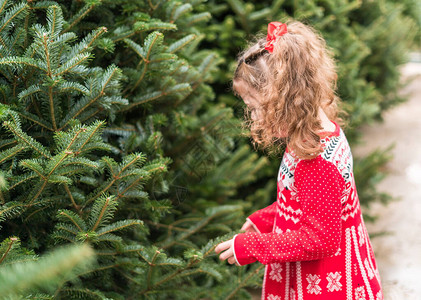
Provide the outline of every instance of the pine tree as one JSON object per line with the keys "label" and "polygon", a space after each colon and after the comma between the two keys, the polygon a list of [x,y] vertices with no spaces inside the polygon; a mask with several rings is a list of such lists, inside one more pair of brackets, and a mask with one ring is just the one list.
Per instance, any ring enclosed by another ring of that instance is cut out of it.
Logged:
{"label": "pine tree", "polygon": [[[232,236],[241,224],[242,210],[247,205],[235,197],[240,187],[256,179],[267,160],[251,153],[249,145],[234,149],[239,135],[239,120],[233,118],[232,109],[212,102],[214,94],[209,85],[221,61],[214,51],[197,49],[204,36],[198,25],[210,19],[210,13],[193,13],[195,6],[203,6],[200,0],[187,3],[176,1],[94,1],[63,3],[48,1],[14,3],[2,1],[0,36],[5,46],[0,50],[0,86],[2,90],[0,164],[4,181],[1,192],[2,229],[0,239],[6,241],[11,234],[20,238],[24,249],[30,249],[41,255],[63,244],[89,244],[94,248],[98,262],[88,270],[75,270],[71,280],[54,281],[43,289],[33,285],[19,294],[30,297],[140,299],[188,299],[208,297],[219,299],[245,293],[242,287],[259,282],[262,266],[254,266],[251,273],[221,265],[213,251],[217,242]],[[18,277],[24,282],[36,282],[35,273],[29,272]],[[48,264],[40,263],[37,267],[48,273]],[[17,293],[13,288],[2,295]],[[206,287],[218,285],[211,293]],[[5,257],[20,252],[4,252]]]}

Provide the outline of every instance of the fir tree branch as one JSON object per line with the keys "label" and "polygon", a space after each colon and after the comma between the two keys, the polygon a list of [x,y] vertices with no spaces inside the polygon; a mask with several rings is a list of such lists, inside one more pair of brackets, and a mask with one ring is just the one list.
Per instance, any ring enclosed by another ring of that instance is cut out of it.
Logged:
{"label": "fir tree branch", "polygon": [[3,4],[0,8],[0,15],[2,13],[7,3],[7,1],[3,1]]}
{"label": "fir tree branch", "polygon": [[33,117],[34,115],[31,116],[30,114],[26,113],[18,112],[18,114],[22,117],[27,119],[33,122],[46,129],[50,131],[54,131],[54,129],[41,122]]}
{"label": "fir tree branch", "polygon": [[[7,25],[11,22],[13,21],[13,19],[23,11],[29,8],[30,7],[26,4],[21,3],[22,7],[21,7],[15,11],[15,13],[7,19],[7,21],[2,25],[4,26],[0,27],[0,32],[2,32]],[[8,1],[5,1],[5,5],[6,3]],[[4,4],[3,7],[1,9],[5,8],[4,7]]]}
{"label": "fir tree branch", "polygon": [[17,239],[16,237],[11,237],[10,240],[10,244],[9,242],[8,247],[7,249],[3,255],[0,259],[0,264],[1,264],[8,254],[11,249],[14,242],[18,240]]}
{"label": "fir tree branch", "polygon": [[91,230],[94,231],[95,231],[97,227],[100,223],[102,220],[102,218],[109,204],[109,202],[111,199],[110,197],[106,197],[106,201],[105,202],[97,219],[97,220]]}
{"label": "fir tree branch", "polygon": [[144,177],[140,176],[124,189],[123,192],[119,193],[118,191],[117,198],[119,198],[120,199],[125,197],[125,193],[133,187],[138,183],[144,179],[142,178]]}
{"label": "fir tree branch", "polygon": [[49,105],[50,109],[51,117],[52,122],[54,131],[57,131],[57,125],[55,119],[54,102],[52,88],[52,86],[49,86],[48,89]]}
{"label": "fir tree branch", "polygon": [[120,70],[116,67],[115,66],[112,70],[111,74],[106,74],[108,75],[108,79],[104,82],[101,90],[96,97],[95,97],[88,102],[81,108],[76,112],[75,112],[73,116],[67,119],[67,120],[59,130],[59,131],[63,129],[68,123],[71,119],[75,118],[81,113],[88,107],[98,100],[101,97],[105,95],[105,90],[107,86],[112,79],[115,73],[116,73]]}
{"label": "fir tree branch", "polygon": [[149,264],[149,268],[147,276],[147,289],[148,291],[151,287],[151,283],[152,271],[155,266],[155,264],[154,264],[156,259],[160,253],[160,251],[156,250],[156,251],[150,262],[148,260],[147,263]]}
{"label": "fir tree branch", "polygon": [[46,206],[44,207],[42,207],[36,210],[35,210],[27,216],[24,220],[24,222],[28,222],[29,218],[33,215],[40,211],[45,209],[49,207]]}
{"label": "fir tree branch", "polygon": [[75,203],[77,202],[75,202],[73,197],[67,184],[64,184],[64,187],[72,203],[72,204],[80,216],[82,214],[80,210],[80,206]]}
{"label": "fir tree branch", "polygon": [[265,266],[263,264],[258,267],[252,272],[250,272],[246,278],[237,284],[235,289],[224,299],[227,300],[228,300],[235,296],[238,291],[242,288],[246,286],[247,281],[260,272]]}
{"label": "fir tree branch", "polygon": [[132,161],[131,161],[122,168],[117,175],[113,176],[113,178],[108,185],[95,195],[86,201],[82,208],[82,210],[91,202],[95,200],[97,198],[104,193],[108,191],[108,190],[116,181],[120,179],[120,175],[130,166],[142,158],[141,155],[136,155]]}
{"label": "fir tree branch", "polygon": [[148,0],[149,7],[153,10],[152,11],[156,10],[156,9],[159,5],[160,3],[159,2],[154,6],[151,1],[152,0]]}
{"label": "fir tree branch", "polygon": [[16,136],[20,139],[26,144],[40,154],[46,158],[52,158],[44,151],[41,150],[43,149],[37,149],[39,148],[34,145],[40,146],[38,147],[42,148],[41,144],[39,144],[34,140],[31,141],[31,138],[20,130],[20,129],[16,127],[11,125],[9,121],[4,121],[3,124],[5,126]]}
{"label": "fir tree branch", "polygon": [[[151,273],[152,267],[154,261],[153,258],[151,262],[146,261],[151,266],[148,272],[148,278],[147,289],[144,290],[138,293],[138,295],[144,295],[150,291],[156,289],[161,285],[174,278],[186,270],[187,270],[201,261],[201,260],[194,258],[183,268],[178,269],[171,274],[167,276],[152,286],[150,284],[150,279],[149,277]],[[157,255],[160,253],[157,249],[156,254]],[[155,254],[154,257],[155,259]]]}
{"label": "fir tree branch", "polygon": [[79,225],[78,223],[73,220],[73,218],[64,211],[63,210],[59,212],[59,214],[68,218],[71,222],[72,223],[81,231],[83,231],[83,230]]}
{"label": "fir tree branch", "polygon": [[163,227],[163,228],[167,228],[169,232],[172,230],[187,232],[189,230],[184,228],[178,227],[176,227],[171,224],[169,225],[159,223],[148,220],[144,220],[145,223],[152,225],[158,228]]}
{"label": "fir tree branch", "polygon": [[3,151],[0,154],[0,164],[15,156],[20,152],[26,148],[27,147],[21,144],[18,144],[18,145]]}
{"label": "fir tree branch", "polygon": [[[69,151],[67,153],[66,151],[53,167],[49,173],[48,172],[47,176],[43,176],[43,179],[44,181],[41,187],[38,191],[36,195],[29,201],[29,205],[31,205],[33,201],[34,201],[40,196],[47,184],[50,177],[53,173],[58,167],[62,162],[64,160],[70,155],[74,153]],[[25,163],[24,161],[23,163]],[[34,171],[36,171],[35,169]]]}
{"label": "fir tree branch", "polygon": [[35,178],[39,176],[36,175],[31,175],[33,176],[29,176],[25,177],[21,180],[17,181],[14,185],[10,186],[9,187],[9,191],[15,188],[19,185],[26,182],[27,181]]}
{"label": "fir tree branch", "polygon": [[[97,132],[104,124],[104,123],[102,120],[101,122],[97,122],[97,124],[95,128],[86,140],[79,148],[78,150],[74,151],[75,155],[79,155],[82,151],[82,150],[85,146],[92,138]],[[85,132],[88,130],[82,126],[81,131]]]}
{"label": "fir tree branch", "polygon": [[86,10],[82,13],[79,12],[80,15],[65,29],[61,32],[64,33],[68,31],[85,17],[85,16],[97,5],[93,4],[89,6],[89,4],[87,4],[79,11]]}

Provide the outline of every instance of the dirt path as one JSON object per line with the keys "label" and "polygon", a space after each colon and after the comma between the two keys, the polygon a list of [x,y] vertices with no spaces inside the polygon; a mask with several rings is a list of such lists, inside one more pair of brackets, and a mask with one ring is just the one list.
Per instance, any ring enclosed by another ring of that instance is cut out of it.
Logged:
{"label": "dirt path", "polygon": [[389,235],[371,238],[385,293],[385,300],[404,300],[408,299],[415,300],[421,299],[421,147],[421,63],[409,63],[402,68],[402,78],[413,75],[417,78],[401,92],[411,94],[409,101],[389,111],[384,116],[384,122],[362,127],[363,137],[363,144],[353,147],[352,151],[355,156],[362,156],[377,148],[383,149],[394,142],[395,146],[392,152],[394,156],[393,160],[387,164],[388,176],[378,185],[378,189],[401,199],[391,203],[385,207],[381,205],[373,205],[370,210],[379,214],[379,218],[374,224],[366,224],[370,233],[382,231],[389,231]]}

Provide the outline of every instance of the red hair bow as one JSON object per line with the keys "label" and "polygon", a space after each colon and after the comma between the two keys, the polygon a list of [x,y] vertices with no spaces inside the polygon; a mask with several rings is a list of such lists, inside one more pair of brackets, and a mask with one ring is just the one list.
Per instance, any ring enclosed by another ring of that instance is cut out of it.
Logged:
{"label": "red hair bow", "polygon": [[283,35],[288,32],[286,24],[279,22],[270,22],[268,25],[267,41],[268,41],[266,44],[265,49],[272,53],[274,48],[274,42],[276,41],[277,37],[279,37]]}

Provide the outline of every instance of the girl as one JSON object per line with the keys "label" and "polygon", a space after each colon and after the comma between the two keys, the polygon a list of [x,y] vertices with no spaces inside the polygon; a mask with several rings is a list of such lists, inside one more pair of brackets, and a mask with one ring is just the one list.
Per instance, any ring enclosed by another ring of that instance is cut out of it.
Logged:
{"label": "girl", "polygon": [[251,114],[251,118],[247,120],[254,143],[266,148],[278,142],[287,144],[277,177],[277,200],[273,204],[250,215],[242,227],[245,232],[235,235],[233,239],[219,244],[215,249],[221,259],[242,266],[258,261],[266,266],[261,299],[281,300],[330,300],[383,300],[380,278],[371,244],[362,216],[353,174],[353,159],[349,145],[342,129],[343,122],[339,116],[339,99],[335,94],[337,76],[333,56],[322,37],[311,27],[290,19],[287,23],[270,22],[266,38],[262,37],[240,54],[233,82],[233,89],[247,105],[246,111]]}

